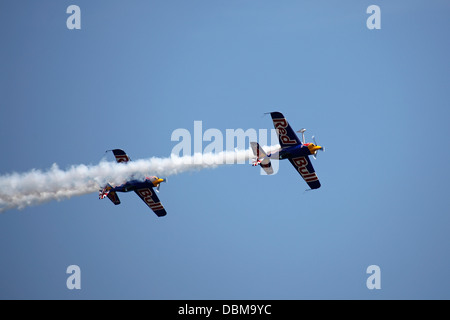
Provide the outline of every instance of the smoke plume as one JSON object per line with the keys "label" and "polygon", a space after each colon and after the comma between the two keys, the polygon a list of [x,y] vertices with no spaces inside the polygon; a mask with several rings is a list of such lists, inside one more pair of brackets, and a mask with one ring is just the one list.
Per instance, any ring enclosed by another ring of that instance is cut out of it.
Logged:
{"label": "smoke plume", "polygon": [[[218,153],[195,154],[191,156],[185,156],[181,157],[173,155],[166,158],[154,158],[144,159],[122,163],[103,161],[96,165],[76,165],[64,170],[60,169],[57,164],[53,164],[47,171],[33,170],[23,173],[13,173],[0,176],[0,212],[12,209],[21,209],[28,206],[35,205],[54,200],[61,200],[96,192],[108,183],[112,185],[119,185],[130,179],[143,179],[147,176],[155,175],[165,177],[182,173],[188,171],[212,168],[227,164],[246,163],[254,157],[250,148],[246,150],[226,151]],[[267,151],[275,150],[279,146],[263,148]]]}

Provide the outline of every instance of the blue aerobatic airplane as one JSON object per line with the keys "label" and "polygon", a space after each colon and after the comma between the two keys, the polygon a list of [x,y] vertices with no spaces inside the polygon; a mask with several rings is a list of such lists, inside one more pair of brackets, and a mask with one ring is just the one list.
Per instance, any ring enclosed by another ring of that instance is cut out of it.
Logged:
{"label": "blue aerobatic airplane", "polygon": [[325,151],[323,147],[317,145],[313,136],[314,143],[306,143],[305,140],[304,133],[306,129],[302,129],[298,131],[302,134],[302,142],[297,136],[281,112],[270,112],[279,140],[281,148],[273,153],[266,154],[257,142],[251,142],[251,146],[256,159],[253,163],[253,167],[259,165],[264,169],[267,174],[273,174],[273,169],[271,165],[270,159],[282,160],[283,159],[288,159],[312,190],[313,189],[318,189],[321,185],[309,157],[311,154],[315,159],[318,151],[319,150]]}
{"label": "blue aerobatic airplane", "polygon": [[[121,185],[113,187],[109,183],[101,190],[99,190],[99,198],[103,199],[107,196],[116,206],[121,203],[116,192],[125,192],[134,191],[147,205],[158,217],[166,216],[166,212],[152,187],[158,188],[155,190],[159,191],[160,183],[166,182],[166,179],[162,179],[155,176],[151,177],[146,177],[144,181],[136,180],[128,181]],[[131,160],[122,149],[114,149],[112,151],[118,163],[125,163]]]}

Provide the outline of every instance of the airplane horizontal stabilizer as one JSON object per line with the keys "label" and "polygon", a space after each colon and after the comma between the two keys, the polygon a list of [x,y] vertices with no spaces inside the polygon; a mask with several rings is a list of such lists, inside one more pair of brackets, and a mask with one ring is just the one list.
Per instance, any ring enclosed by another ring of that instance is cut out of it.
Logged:
{"label": "airplane horizontal stabilizer", "polygon": [[274,173],[273,169],[271,165],[271,162],[264,150],[263,150],[257,142],[250,142],[254,155],[257,157],[256,162],[256,164],[258,164],[263,168],[267,175],[270,175]]}

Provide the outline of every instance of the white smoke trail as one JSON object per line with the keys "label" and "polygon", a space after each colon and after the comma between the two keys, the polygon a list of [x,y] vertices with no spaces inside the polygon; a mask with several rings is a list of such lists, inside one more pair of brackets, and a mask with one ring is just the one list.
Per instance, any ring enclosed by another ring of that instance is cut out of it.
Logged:
{"label": "white smoke trail", "polygon": [[[60,200],[95,192],[108,183],[119,185],[130,179],[142,179],[149,175],[168,176],[188,171],[212,168],[226,164],[245,163],[254,156],[250,148],[246,150],[226,151],[218,153],[196,154],[189,156],[178,157],[173,155],[167,158],[152,158],[122,163],[109,162],[103,161],[96,165],[79,165],[73,166],[66,170],[62,170],[55,164],[47,171],[34,170],[24,173],[14,173],[0,176],[0,212],[12,209],[21,209],[28,206],[35,205],[54,200]],[[263,147],[269,152],[279,148],[279,146]]]}

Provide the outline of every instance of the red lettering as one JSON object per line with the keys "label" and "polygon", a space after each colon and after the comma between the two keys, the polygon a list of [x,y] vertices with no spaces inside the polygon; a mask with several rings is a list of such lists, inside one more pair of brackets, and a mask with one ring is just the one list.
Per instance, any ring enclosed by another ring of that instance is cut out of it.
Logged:
{"label": "red lettering", "polygon": [[116,159],[118,163],[125,162],[127,162],[129,159],[127,155],[116,155]]}
{"label": "red lettering", "polygon": [[294,144],[297,142],[294,140],[290,140],[288,136],[286,135],[280,135],[280,137],[281,141],[285,144]]}
{"label": "red lettering", "polygon": [[308,163],[305,157],[300,157],[298,158],[293,158],[292,160],[295,164],[298,167],[302,167],[307,165]]}
{"label": "red lettering", "polygon": [[298,172],[300,173],[305,180],[307,182],[311,182],[317,180],[318,180],[317,175],[313,172],[314,173],[310,173],[306,167],[308,163],[306,157],[300,157],[296,158],[293,158],[292,160],[297,167]]}
{"label": "red lettering", "polygon": [[146,188],[147,189],[139,189],[138,192],[142,197],[142,198],[147,205],[153,210],[155,210],[155,211],[164,209],[160,202],[158,202],[156,203],[152,198],[152,193],[150,189]]}
{"label": "red lettering", "polygon": [[291,140],[289,136],[288,137],[286,128],[288,127],[288,122],[286,121],[287,120],[283,118],[281,119],[273,119],[274,126],[278,134],[280,141],[284,144],[295,144],[298,143],[294,140]]}
{"label": "red lettering", "polygon": [[144,198],[148,196],[150,196],[151,198],[152,193],[150,189],[140,189],[139,191],[140,195],[144,197]]}
{"label": "red lettering", "polygon": [[287,126],[287,121],[283,118],[281,119],[273,119],[275,129],[276,129],[281,126],[281,127],[286,128]]}
{"label": "red lettering", "polygon": [[300,167],[298,170],[302,175],[303,176],[307,174],[309,174],[309,172],[306,167]]}

